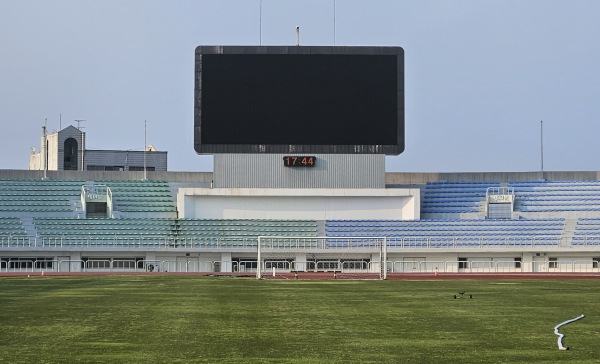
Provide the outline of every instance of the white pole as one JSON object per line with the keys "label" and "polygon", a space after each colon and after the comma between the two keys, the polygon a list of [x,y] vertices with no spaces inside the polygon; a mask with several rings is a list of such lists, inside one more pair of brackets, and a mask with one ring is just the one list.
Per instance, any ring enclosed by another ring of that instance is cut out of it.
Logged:
{"label": "white pole", "polygon": [[262,0],[260,0],[259,13],[259,45],[262,45]]}
{"label": "white pole", "polygon": [[47,131],[47,118],[45,118],[45,125],[42,127],[43,131],[43,143],[44,151],[43,158],[44,168],[43,179],[46,180],[47,178],[47,172],[48,156],[48,152]]}
{"label": "white pole", "polygon": [[[540,138],[541,156],[541,171],[543,174],[544,170],[544,159],[543,140],[543,121],[540,121]],[[542,176],[543,178],[543,175]]]}
{"label": "white pole", "polygon": [[142,179],[147,180],[147,165],[146,156],[147,142],[146,119],[144,122],[144,178]]}
{"label": "white pole", "polygon": [[[80,146],[81,150],[81,170],[83,171],[85,168],[85,136],[84,132],[80,130],[81,136],[81,142]],[[77,162],[78,164],[78,171],[79,169],[79,161]]]}

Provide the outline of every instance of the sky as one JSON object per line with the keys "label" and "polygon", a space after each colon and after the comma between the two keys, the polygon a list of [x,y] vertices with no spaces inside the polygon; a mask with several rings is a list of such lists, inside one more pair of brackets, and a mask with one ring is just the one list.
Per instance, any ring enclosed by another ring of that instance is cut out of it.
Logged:
{"label": "sky", "polygon": [[0,146],[0,169],[26,169],[32,146],[38,149],[44,123],[51,132],[74,124],[86,132],[86,149],[144,150],[144,121],[148,143],[168,153],[169,171],[213,171],[213,157],[197,155],[193,149],[194,52],[197,45],[296,45],[295,27],[300,26],[300,45],[377,46],[401,46],[405,52],[406,152],[386,159],[387,172],[443,172],[538,171],[542,168],[547,171],[600,171],[600,20],[600,0],[323,0],[0,0],[0,124],[3,130]]}

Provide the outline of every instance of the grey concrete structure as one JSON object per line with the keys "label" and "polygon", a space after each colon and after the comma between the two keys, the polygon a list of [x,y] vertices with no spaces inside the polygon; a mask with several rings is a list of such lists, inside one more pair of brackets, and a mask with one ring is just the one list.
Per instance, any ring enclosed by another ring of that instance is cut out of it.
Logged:
{"label": "grey concrete structure", "polygon": [[294,167],[284,166],[284,154],[215,154],[214,159],[214,187],[225,188],[385,188],[385,157],[381,155],[350,155],[336,154],[316,155],[314,166],[300,166]]}
{"label": "grey concrete structure", "polygon": [[84,164],[85,170],[126,171],[143,171],[145,165],[149,171],[167,171],[167,151],[147,151],[145,154],[144,151],[118,150],[86,150]]}

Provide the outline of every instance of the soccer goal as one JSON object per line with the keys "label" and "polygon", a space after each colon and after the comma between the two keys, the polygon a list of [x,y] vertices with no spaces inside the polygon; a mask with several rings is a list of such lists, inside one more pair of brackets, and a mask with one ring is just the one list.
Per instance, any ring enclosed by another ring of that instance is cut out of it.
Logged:
{"label": "soccer goal", "polygon": [[387,279],[387,270],[385,262],[387,261],[387,246],[385,237],[293,237],[259,236],[257,247],[257,279],[383,279]]}

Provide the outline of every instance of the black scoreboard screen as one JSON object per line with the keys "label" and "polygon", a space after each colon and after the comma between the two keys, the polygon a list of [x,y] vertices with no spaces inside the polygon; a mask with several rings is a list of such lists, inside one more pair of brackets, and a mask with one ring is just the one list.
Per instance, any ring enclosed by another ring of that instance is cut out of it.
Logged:
{"label": "black scoreboard screen", "polygon": [[311,153],[376,154],[399,155],[404,149],[404,64],[402,47],[291,47],[201,46],[196,48],[195,106],[194,137],[195,151],[201,154],[234,153]]}

